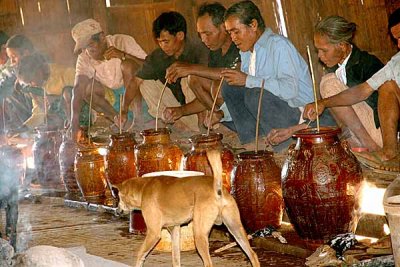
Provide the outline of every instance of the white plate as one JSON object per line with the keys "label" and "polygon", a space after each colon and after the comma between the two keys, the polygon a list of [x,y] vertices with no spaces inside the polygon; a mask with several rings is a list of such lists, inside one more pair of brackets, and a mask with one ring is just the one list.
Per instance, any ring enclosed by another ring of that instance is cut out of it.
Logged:
{"label": "white plate", "polygon": [[193,171],[160,171],[158,172],[153,172],[142,175],[142,177],[146,177],[163,176],[170,176],[177,177],[181,178],[181,177],[200,176],[205,174],[203,172]]}

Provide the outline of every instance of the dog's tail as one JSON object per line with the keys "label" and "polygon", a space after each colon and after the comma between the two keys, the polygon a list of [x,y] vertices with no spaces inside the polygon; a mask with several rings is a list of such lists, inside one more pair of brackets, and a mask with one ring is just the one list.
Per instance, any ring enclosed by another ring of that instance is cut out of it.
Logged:
{"label": "dog's tail", "polygon": [[222,178],[223,170],[222,165],[221,154],[219,150],[208,150],[207,153],[208,160],[211,166],[213,172],[214,180],[213,185],[215,193],[217,198],[221,198],[223,193],[222,184]]}

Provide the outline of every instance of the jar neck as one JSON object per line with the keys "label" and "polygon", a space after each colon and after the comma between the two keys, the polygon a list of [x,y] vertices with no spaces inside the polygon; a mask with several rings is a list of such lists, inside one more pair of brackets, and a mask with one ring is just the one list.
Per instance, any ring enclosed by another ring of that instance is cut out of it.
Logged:
{"label": "jar neck", "polygon": [[164,144],[169,143],[171,142],[170,135],[168,134],[163,133],[159,133],[157,134],[147,135],[143,135],[143,142],[144,144],[149,143],[159,143]]}

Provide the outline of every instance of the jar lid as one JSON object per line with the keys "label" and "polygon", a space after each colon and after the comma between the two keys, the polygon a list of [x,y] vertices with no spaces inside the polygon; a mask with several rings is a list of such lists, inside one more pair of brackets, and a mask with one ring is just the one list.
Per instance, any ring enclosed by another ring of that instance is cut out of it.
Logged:
{"label": "jar lid", "polygon": [[267,157],[269,157],[273,156],[273,152],[264,150],[260,150],[256,152],[254,151],[247,151],[239,153],[238,158],[241,159],[259,159]]}
{"label": "jar lid", "polygon": [[200,134],[194,135],[188,139],[192,143],[202,143],[218,141],[222,140],[223,136],[223,134],[219,133],[212,133],[208,134]]}
{"label": "jar lid", "polygon": [[298,131],[294,134],[293,133],[293,137],[298,137],[303,138],[310,137],[314,138],[315,137],[329,137],[338,135],[341,131],[341,129],[337,127],[332,127],[328,126],[330,127],[320,127],[320,129],[321,130],[317,131],[317,128],[309,128]]}
{"label": "jar lid", "polygon": [[156,136],[162,134],[168,134],[168,136],[171,132],[172,131],[168,128],[158,128],[157,130],[154,128],[150,128],[152,129],[147,129],[140,132],[140,135],[145,136]]}

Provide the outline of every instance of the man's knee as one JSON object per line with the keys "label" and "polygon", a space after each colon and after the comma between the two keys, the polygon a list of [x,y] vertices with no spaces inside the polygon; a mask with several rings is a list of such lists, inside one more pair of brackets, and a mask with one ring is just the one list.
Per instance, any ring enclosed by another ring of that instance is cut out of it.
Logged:
{"label": "man's knee", "polygon": [[326,98],[337,94],[343,91],[348,88],[348,87],[339,80],[334,73],[330,73],[325,75],[324,75],[321,80],[320,87],[320,93],[322,98]]}

